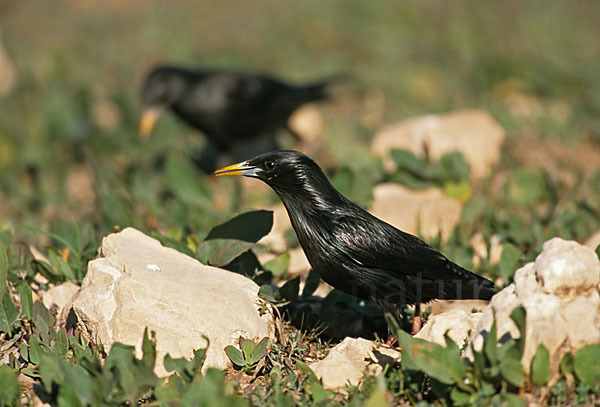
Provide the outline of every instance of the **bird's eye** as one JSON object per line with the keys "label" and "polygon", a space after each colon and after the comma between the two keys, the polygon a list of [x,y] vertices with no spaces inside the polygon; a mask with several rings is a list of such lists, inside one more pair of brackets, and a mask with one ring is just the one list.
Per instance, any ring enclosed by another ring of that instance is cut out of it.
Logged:
{"label": "bird's eye", "polygon": [[274,169],[276,165],[274,161],[272,161],[268,160],[270,161],[265,161],[265,168],[269,170],[273,170]]}

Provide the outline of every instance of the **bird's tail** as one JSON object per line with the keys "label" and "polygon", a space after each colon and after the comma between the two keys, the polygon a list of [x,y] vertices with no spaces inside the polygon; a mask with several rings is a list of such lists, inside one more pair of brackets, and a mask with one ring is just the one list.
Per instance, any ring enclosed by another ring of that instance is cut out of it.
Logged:
{"label": "bird's tail", "polygon": [[294,93],[294,97],[299,103],[303,103],[322,100],[330,97],[329,88],[332,85],[349,79],[349,74],[339,73],[319,81],[313,83],[302,85],[298,85]]}

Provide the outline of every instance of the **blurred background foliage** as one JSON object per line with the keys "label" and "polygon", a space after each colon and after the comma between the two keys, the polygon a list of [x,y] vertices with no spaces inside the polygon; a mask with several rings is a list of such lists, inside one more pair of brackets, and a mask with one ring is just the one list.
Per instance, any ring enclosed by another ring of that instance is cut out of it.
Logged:
{"label": "blurred background foliage", "polygon": [[[59,1],[1,2],[0,11],[1,38],[20,75],[14,89],[0,100],[0,226],[7,244],[13,239],[43,246],[67,247],[64,242],[38,231],[50,231],[79,246],[81,253],[92,253],[102,236],[118,227],[132,226],[182,239],[191,234],[202,240],[212,227],[243,207],[260,207],[277,200],[267,189],[242,193],[236,180],[216,180],[197,171],[188,154],[202,147],[203,137],[170,115],[164,115],[149,141],[138,138],[139,90],[144,76],[156,63],[167,62],[196,66],[265,71],[300,83],[342,71],[351,75],[351,82],[321,107],[324,118],[323,151],[315,158],[326,167],[337,187],[365,207],[370,202],[373,185],[389,180],[409,184],[439,182],[444,163],[428,169],[423,180],[401,173],[388,178],[369,150],[369,141],[382,125],[415,115],[472,107],[487,109],[509,132],[502,163],[492,176],[473,187],[473,194],[458,190],[458,195],[470,197],[464,223],[445,248],[469,264],[471,253],[464,246],[471,233],[496,234],[530,254],[540,250],[542,241],[553,235],[582,240],[598,229],[600,164],[592,159],[600,141],[600,87],[597,64],[600,59],[600,38],[596,20],[600,7],[595,1],[567,2],[521,1],[482,2],[466,1],[445,5],[433,1],[383,2],[344,1],[284,3],[270,0],[219,4],[185,0],[175,3],[155,1]],[[464,180],[464,169],[456,177]]]}

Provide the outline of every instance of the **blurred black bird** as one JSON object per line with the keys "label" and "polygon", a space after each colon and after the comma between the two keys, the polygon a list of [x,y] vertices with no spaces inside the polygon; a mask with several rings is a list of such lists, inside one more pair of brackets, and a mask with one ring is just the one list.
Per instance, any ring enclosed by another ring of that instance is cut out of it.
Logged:
{"label": "blurred black bird", "polygon": [[327,86],[343,77],[337,76],[311,84],[293,85],[267,75],[236,71],[210,70],[191,70],[168,66],[160,66],[151,71],[144,82],[142,93],[143,114],[140,123],[140,132],[144,137],[150,134],[161,112],[166,108],[171,109],[178,117],[206,135],[209,145],[202,157],[208,162],[198,164],[206,170],[213,171],[210,164],[216,164],[216,157],[223,153],[228,153],[236,160],[279,148],[275,138],[277,131],[286,128],[297,140],[299,136],[288,127],[288,119],[295,110],[305,103],[322,100],[328,97]]}
{"label": "blurred black bird", "polygon": [[330,183],[318,165],[304,154],[294,151],[276,151],[263,154],[246,161],[218,170],[215,175],[240,175],[257,178],[268,184],[278,195],[285,206],[300,243],[313,269],[330,285],[346,293],[368,301],[400,320],[403,307],[409,304],[416,304],[414,331],[419,329],[418,304],[435,299],[476,299],[489,300],[496,292],[492,282],[459,266],[418,238],[402,231],[375,217],[339,193]]}

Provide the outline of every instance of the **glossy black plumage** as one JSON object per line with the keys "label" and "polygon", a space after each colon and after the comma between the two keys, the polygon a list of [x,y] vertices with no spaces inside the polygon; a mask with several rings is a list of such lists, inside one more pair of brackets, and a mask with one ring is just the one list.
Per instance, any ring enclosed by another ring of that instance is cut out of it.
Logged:
{"label": "glossy black plumage", "polygon": [[151,131],[161,109],[168,108],[188,124],[204,133],[216,151],[245,157],[278,148],[275,136],[277,130],[284,128],[291,132],[287,125],[288,117],[303,104],[328,98],[327,87],[334,79],[320,81],[316,83],[301,85],[293,85],[267,75],[244,72],[213,70],[199,70],[195,71],[169,66],[161,66],[150,72],[145,81],[142,92],[143,113],[141,130],[145,135]]}
{"label": "glossy black plumage", "polygon": [[426,302],[433,299],[478,299],[489,300],[496,292],[492,282],[460,267],[418,238],[402,231],[377,218],[347,199],[334,189],[316,163],[301,153],[294,151],[277,151],[260,155],[247,161],[217,171],[216,175],[243,175],[258,178],[270,185],[283,201],[302,247],[313,269],[330,285],[356,297],[370,301],[381,309],[398,317],[403,305]]}

